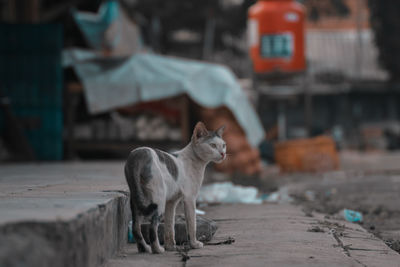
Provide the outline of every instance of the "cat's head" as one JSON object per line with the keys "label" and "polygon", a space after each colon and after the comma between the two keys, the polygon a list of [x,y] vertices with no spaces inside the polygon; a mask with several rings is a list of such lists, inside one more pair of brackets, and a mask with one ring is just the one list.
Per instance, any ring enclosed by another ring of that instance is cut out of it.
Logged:
{"label": "cat's head", "polygon": [[194,151],[198,157],[205,161],[211,161],[219,163],[223,161],[226,157],[226,144],[222,137],[225,127],[224,125],[215,131],[208,131],[205,126],[202,122],[198,122],[195,127],[193,133],[191,140]]}

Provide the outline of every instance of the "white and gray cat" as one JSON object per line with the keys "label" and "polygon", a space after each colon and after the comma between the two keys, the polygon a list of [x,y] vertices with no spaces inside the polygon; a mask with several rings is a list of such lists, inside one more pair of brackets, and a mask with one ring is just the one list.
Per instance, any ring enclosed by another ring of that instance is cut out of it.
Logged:
{"label": "white and gray cat", "polygon": [[[166,250],[176,250],[174,227],[175,221],[175,210],[179,201],[183,200],[188,235],[191,248],[202,248],[204,244],[196,239],[196,216],[195,212],[196,198],[203,181],[205,168],[209,162],[222,162],[226,157],[226,144],[222,137],[224,126],[215,131],[208,131],[202,122],[197,122],[190,142],[185,148],[172,154],[159,150],[146,147],[137,148],[130,153],[125,166],[125,175],[131,194],[130,202],[132,214],[133,228],[133,234],[140,252],[164,253],[164,248],[160,246],[157,234],[160,218],[164,214],[164,243]],[[150,246],[144,241],[141,231],[141,223],[145,217],[150,218],[151,223],[149,232]]]}

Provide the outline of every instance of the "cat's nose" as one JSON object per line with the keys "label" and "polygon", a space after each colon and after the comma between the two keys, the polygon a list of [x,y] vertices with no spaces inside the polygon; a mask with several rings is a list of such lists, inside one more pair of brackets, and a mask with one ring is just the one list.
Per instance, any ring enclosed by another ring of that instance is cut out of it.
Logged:
{"label": "cat's nose", "polygon": [[222,152],[220,153],[223,158],[224,158],[225,154],[226,153]]}

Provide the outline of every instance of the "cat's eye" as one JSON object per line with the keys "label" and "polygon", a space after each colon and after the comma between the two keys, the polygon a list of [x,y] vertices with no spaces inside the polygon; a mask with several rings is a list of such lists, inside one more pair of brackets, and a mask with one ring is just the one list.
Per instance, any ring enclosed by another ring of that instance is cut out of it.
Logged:
{"label": "cat's eye", "polygon": [[216,148],[216,144],[212,143],[209,145],[213,148]]}
{"label": "cat's eye", "polygon": [[223,148],[226,148],[226,144],[223,144]]}

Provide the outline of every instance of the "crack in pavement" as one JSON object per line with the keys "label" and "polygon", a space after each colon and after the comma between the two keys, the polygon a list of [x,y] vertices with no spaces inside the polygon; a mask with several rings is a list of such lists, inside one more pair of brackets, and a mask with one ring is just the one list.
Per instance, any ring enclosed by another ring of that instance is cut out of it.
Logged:
{"label": "crack in pavement", "polygon": [[[332,228],[330,228],[329,231],[332,235],[336,241],[337,242],[337,246],[342,248],[344,252],[345,255],[351,258],[364,267],[369,267],[357,259],[351,256],[350,251],[351,250],[358,250],[355,248],[354,249],[350,248],[351,244],[349,245],[344,245],[342,241],[339,237],[339,235],[336,229]],[[361,249],[357,249],[359,250],[363,250]]]}
{"label": "crack in pavement", "polygon": [[[187,243],[184,243],[182,246],[178,247],[177,248],[177,253],[181,258],[182,263],[182,267],[186,267],[187,261],[191,259],[189,258],[213,257],[218,257],[214,255],[189,255],[190,247],[191,246]],[[204,245],[229,245],[235,242],[235,239],[232,237],[230,236],[225,239],[221,241],[217,242],[212,242],[204,243]]]}
{"label": "crack in pavement", "polygon": [[126,191],[120,190],[102,190],[102,192],[107,193],[117,193],[122,194],[128,197],[129,197],[130,193]]}
{"label": "crack in pavement", "polygon": [[190,246],[186,243],[184,243],[181,247],[183,248],[181,248],[177,246],[177,250],[176,248],[178,254],[181,258],[182,263],[182,267],[186,267],[186,264],[190,257],[188,254],[189,250],[190,250]]}
{"label": "crack in pavement", "polygon": [[330,232],[336,241],[337,242],[337,246],[342,248],[344,252],[344,254],[348,256],[349,257],[351,257],[351,255],[349,251],[349,246],[345,246],[342,241],[339,237],[337,232],[336,229],[330,229]]}
{"label": "crack in pavement", "polygon": [[[342,248],[344,253],[347,257],[351,258],[356,262],[362,266],[364,267],[368,267],[367,265],[363,263],[359,260],[355,258],[351,255],[350,251],[375,251],[388,253],[388,251],[384,250],[365,249],[359,248],[351,248],[352,244],[346,245],[345,246],[343,242],[340,238],[340,236],[344,236],[347,234],[343,231],[345,231],[347,227],[343,224],[335,223],[326,220],[322,221],[318,221],[318,224],[322,227],[329,229],[329,233],[332,235],[335,240],[337,244],[333,246]],[[352,229],[355,230],[357,229]]]}

